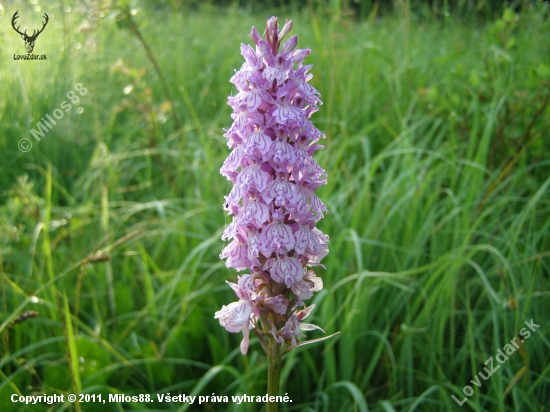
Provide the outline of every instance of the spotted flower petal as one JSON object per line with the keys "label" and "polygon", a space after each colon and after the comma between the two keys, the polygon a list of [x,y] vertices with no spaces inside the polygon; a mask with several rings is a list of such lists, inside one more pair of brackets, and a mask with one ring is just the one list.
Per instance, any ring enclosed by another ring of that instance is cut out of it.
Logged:
{"label": "spotted flower petal", "polygon": [[295,245],[295,238],[291,227],[285,224],[281,221],[275,221],[263,228],[260,240],[260,250],[267,256],[271,255],[271,253],[282,250],[285,251],[289,251],[293,249]]}
{"label": "spotted flower petal", "polygon": [[226,259],[226,266],[231,267],[235,269],[240,271],[245,269],[250,266],[250,262],[248,258],[248,245],[244,243],[237,240],[234,240],[225,248],[220,255],[220,259]]}
{"label": "spotted flower petal", "polygon": [[288,257],[287,255],[283,255],[278,257],[271,268],[271,276],[275,282],[285,283],[289,287],[295,282],[301,280],[304,274],[303,268],[300,262],[297,258],[293,257]]}
{"label": "spotted flower petal", "polygon": [[261,165],[257,164],[253,164],[244,168],[237,178],[236,183],[240,185],[245,191],[249,191],[253,189],[257,190],[258,192],[262,192],[266,187],[270,179],[269,175],[261,169]]}

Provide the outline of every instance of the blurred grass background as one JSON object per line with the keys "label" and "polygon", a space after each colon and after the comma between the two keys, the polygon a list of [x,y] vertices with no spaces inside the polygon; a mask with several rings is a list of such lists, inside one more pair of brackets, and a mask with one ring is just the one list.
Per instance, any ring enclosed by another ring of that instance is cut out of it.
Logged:
{"label": "blurred grass background", "polygon": [[[550,70],[549,7],[540,2],[444,1],[217,2],[167,2],[31,1],[0,2],[0,357],[0,405],[4,411],[47,411],[47,406],[11,404],[11,394],[126,394],[259,395],[265,394],[266,360],[254,339],[248,356],[239,355],[239,335],[227,333],[213,317],[215,311],[236,299],[225,281],[237,278],[219,259],[221,230],[230,222],[221,205],[231,186],[218,172],[228,152],[221,130],[231,125],[227,96],[236,92],[227,80],[242,63],[238,45],[248,42],[252,25],[262,29],[269,15],[291,20],[301,48],[311,48],[312,83],[321,93],[324,104],[312,120],[328,136],[316,159],[328,172],[329,184],[318,191],[331,212],[318,226],[331,237],[330,252],[319,272],[326,288],[316,295],[312,321],[330,333],[341,331],[336,338],[292,352],[286,357],[281,388],[294,402],[282,406],[283,411],[541,411],[550,409],[550,198],[549,88]],[[56,405],[54,411],[191,410],[224,411],[262,411],[262,404],[216,404],[139,403]],[[531,318],[541,326],[480,389],[470,382]],[[16,9],[23,28],[39,27],[43,11],[50,15],[49,25],[36,41],[34,54],[47,54],[48,61],[15,61],[12,54],[25,54],[24,43],[9,24]],[[88,92],[38,143],[28,132],[45,114],[52,114],[79,82]],[[473,386],[475,394],[460,408],[451,396],[463,400],[463,386]],[[17,149],[20,139],[29,138],[34,146],[26,154]],[[38,316],[16,323],[26,311],[38,311]],[[158,64],[167,85],[166,91],[153,64]],[[174,113],[182,126],[176,131]],[[143,40],[155,57],[149,58]]]}

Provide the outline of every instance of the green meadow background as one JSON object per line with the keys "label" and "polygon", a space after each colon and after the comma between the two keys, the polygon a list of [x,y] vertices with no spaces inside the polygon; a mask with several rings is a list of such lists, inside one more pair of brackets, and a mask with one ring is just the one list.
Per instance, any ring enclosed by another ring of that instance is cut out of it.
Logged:
{"label": "green meadow background", "polygon": [[[291,19],[301,48],[311,48],[312,84],[321,92],[323,104],[312,120],[326,134],[325,147],[315,158],[328,173],[328,184],[317,192],[331,212],[317,226],[331,237],[325,270],[318,268],[326,287],[310,301],[316,305],[311,321],[337,337],[293,351],[285,357],[281,388],[294,402],[281,405],[281,411],[550,411],[550,7],[542,2],[448,1],[376,1],[242,2],[50,1],[1,1],[0,6],[0,404],[2,411],[262,411],[263,403],[189,405],[181,403],[87,403],[27,406],[10,402],[11,394],[122,394],[219,395],[266,394],[266,358],[255,338],[247,357],[239,354],[240,335],[227,333],[213,317],[216,310],[237,299],[224,281],[237,279],[219,258],[222,231],[229,221],[221,206],[231,186],[218,170],[229,153],[222,130],[232,125],[226,96],[237,93],[228,80],[241,65],[240,43],[249,43],[253,24],[262,31],[268,16]],[[14,60],[13,54],[25,54],[24,43],[9,22],[17,9],[21,28],[39,28],[43,11],[51,16],[48,25],[36,40],[34,54],[47,54],[47,61]],[[470,382],[490,358],[517,336],[519,347],[480,388]],[[71,110],[38,142],[29,132],[44,115],[52,115],[78,83]],[[518,333],[531,319],[541,327],[521,344]],[[460,407],[451,396],[464,400],[463,386],[472,386],[474,394]],[[18,150],[22,138],[33,144],[29,152]],[[317,330],[309,338],[323,337]]]}

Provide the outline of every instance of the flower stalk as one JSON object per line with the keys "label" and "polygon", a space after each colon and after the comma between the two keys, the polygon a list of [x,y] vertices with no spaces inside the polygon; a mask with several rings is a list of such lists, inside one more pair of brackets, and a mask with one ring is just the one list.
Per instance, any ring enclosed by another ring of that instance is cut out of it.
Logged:
{"label": "flower stalk", "polygon": [[[280,375],[282,367],[282,363],[280,351],[280,345],[271,337],[269,341],[268,358],[268,378],[267,389],[268,399],[271,399],[271,396],[279,396]],[[268,402],[267,405],[266,412],[277,412],[278,408],[278,402]]]}
{"label": "flower stalk", "polygon": [[[318,326],[302,322],[313,310],[314,306],[303,303],[324,287],[322,281],[311,268],[321,266],[320,262],[328,253],[328,237],[314,226],[328,210],[314,192],[328,181],[326,173],[311,156],[323,146],[316,143],[325,135],[312,125],[310,118],[320,105],[319,92],[309,85],[311,65],[302,64],[311,50],[296,48],[299,39],[294,35],[281,44],[293,26],[290,20],[279,30],[277,18],[273,17],[266,22],[265,40],[253,26],[251,36],[256,45],[255,49],[243,44],[240,51],[246,61],[230,80],[239,92],[228,99],[234,122],[224,135],[228,140],[228,147],[232,150],[219,172],[233,183],[233,188],[225,198],[224,209],[234,218],[222,235],[222,240],[231,240],[220,255],[228,267],[251,273],[239,275],[237,283],[227,282],[240,300],[223,307],[214,315],[228,332],[242,333],[241,351],[244,356],[248,352],[250,331],[254,332],[268,357],[268,396],[279,396],[279,382],[283,355],[298,346],[313,341],[299,342],[306,335],[302,332],[322,329]],[[277,411],[277,403],[269,402],[267,411]]]}

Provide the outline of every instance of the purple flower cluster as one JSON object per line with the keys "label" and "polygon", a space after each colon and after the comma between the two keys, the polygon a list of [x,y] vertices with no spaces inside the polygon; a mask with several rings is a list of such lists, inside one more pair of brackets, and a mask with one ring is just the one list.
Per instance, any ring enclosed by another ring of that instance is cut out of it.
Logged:
{"label": "purple flower cluster", "polygon": [[[238,94],[229,97],[229,104],[233,109],[233,126],[224,134],[232,151],[220,170],[234,185],[225,202],[224,209],[235,218],[223,233],[222,240],[231,240],[219,257],[226,260],[226,266],[241,271],[250,269],[251,274],[240,275],[237,284],[228,282],[240,300],[224,307],[214,315],[229,332],[244,332],[241,350],[244,355],[248,351],[250,329],[256,328],[262,334],[269,333],[279,345],[285,343],[295,348],[304,331],[321,328],[300,322],[313,310],[314,305],[300,310],[306,300],[323,287],[322,282],[309,267],[320,266],[320,262],[328,253],[328,237],[314,227],[328,209],[313,192],[327,181],[325,172],[311,156],[324,146],[316,144],[324,135],[309,120],[312,114],[318,110],[319,92],[307,82],[313,77],[308,72],[312,66],[302,64],[310,49],[296,49],[298,36],[289,37],[279,52],[281,39],[292,29],[291,20],[279,31],[277,18],[273,17],[266,24],[266,40],[262,39],[258,31],[253,26],[251,36],[257,48],[241,44],[241,53],[246,61],[230,80],[238,90]],[[262,319],[262,329],[257,319]]]}

